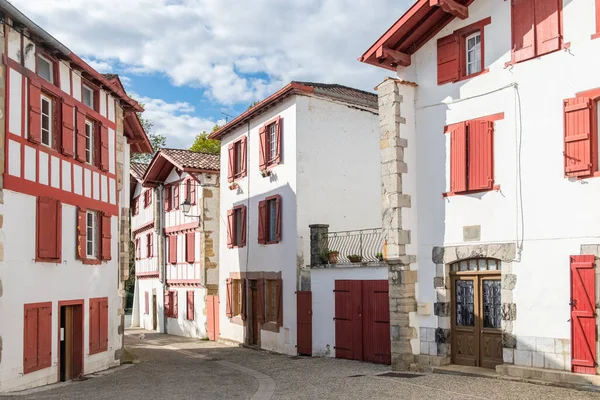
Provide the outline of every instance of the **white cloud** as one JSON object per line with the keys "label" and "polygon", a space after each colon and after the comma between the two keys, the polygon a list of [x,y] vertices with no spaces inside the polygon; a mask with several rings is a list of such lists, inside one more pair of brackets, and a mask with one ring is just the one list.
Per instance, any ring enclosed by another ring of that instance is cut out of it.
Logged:
{"label": "white cloud", "polygon": [[94,60],[84,59],[85,62],[97,71],[101,73],[109,73],[113,71],[113,68],[111,64],[105,61],[100,61]]}
{"label": "white cloud", "polygon": [[164,73],[177,85],[187,85],[204,89],[209,97],[222,104],[245,103],[265,97],[292,79],[339,83],[370,90],[388,74],[384,71],[358,62],[357,58],[401,15],[413,0],[288,0],[284,2],[273,0],[242,1],[238,0],[83,0],[58,1],[38,0],[13,0],[14,4],[33,20],[81,56],[93,58],[99,68],[111,66],[106,61],[117,61],[131,73]]}

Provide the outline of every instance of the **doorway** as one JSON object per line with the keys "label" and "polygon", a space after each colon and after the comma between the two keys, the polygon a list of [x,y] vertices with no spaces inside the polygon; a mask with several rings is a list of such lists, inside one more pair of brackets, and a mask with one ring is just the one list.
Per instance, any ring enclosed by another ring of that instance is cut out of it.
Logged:
{"label": "doorway", "polygon": [[59,380],[63,382],[83,377],[83,357],[84,353],[83,346],[83,332],[84,328],[83,321],[83,300],[72,302],[59,302]]}
{"label": "doorway", "polygon": [[157,329],[157,298],[156,294],[153,294],[152,297],[152,327],[153,331],[156,331]]}
{"label": "doorway", "polygon": [[501,320],[501,288],[500,261],[491,259],[477,259],[462,261],[452,268],[451,277],[452,312],[452,361],[456,364],[488,368],[493,368],[497,365],[503,363]]}
{"label": "doorway", "polygon": [[251,308],[249,316],[250,320],[248,326],[250,331],[248,336],[249,342],[248,344],[254,346],[259,346],[259,329],[258,316],[259,298],[258,293],[257,280],[249,280],[248,282],[249,286],[251,299],[250,300]]}

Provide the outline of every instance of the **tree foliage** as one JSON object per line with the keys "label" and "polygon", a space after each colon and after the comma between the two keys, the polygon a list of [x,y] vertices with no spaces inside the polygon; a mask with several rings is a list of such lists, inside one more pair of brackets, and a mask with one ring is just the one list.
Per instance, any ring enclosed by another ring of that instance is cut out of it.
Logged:
{"label": "tree foliage", "polygon": [[[196,136],[195,142],[191,145],[190,149],[191,151],[208,153],[215,154],[220,154],[220,141],[207,138],[210,134],[205,131]],[[220,128],[220,125],[215,125],[212,130],[213,133]]]}
{"label": "tree foliage", "polygon": [[[135,153],[131,155],[131,162],[144,163],[149,163],[152,159],[154,155],[160,148],[164,148],[166,144],[166,136],[162,134],[153,131],[154,126],[154,122],[144,117],[142,113],[137,113],[139,119],[142,126],[148,137],[153,149],[153,154],[147,154]],[[144,104],[140,103],[143,108]]]}

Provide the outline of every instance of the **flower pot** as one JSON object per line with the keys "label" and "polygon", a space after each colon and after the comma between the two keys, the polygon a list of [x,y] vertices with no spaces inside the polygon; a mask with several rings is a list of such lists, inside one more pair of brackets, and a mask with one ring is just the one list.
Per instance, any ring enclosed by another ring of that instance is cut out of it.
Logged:
{"label": "flower pot", "polygon": [[354,263],[358,263],[362,262],[362,256],[351,256],[349,257],[348,257],[350,262]]}
{"label": "flower pot", "polygon": [[330,264],[337,264],[338,258],[338,253],[330,253],[328,257],[328,260]]}

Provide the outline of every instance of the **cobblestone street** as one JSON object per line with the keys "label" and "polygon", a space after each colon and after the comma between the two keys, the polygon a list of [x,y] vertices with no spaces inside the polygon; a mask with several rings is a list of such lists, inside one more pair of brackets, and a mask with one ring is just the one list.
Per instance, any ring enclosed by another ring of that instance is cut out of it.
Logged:
{"label": "cobblestone street", "polygon": [[42,399],[52,400],[85,399],[93,400],[123,398],[132,399],[358,399],[535,399],[600,399],[600,394],[525,383],[483,378],[433,374],[409,375],[411,377],[388,377],[380,375],[390,371],[387,366],[334,359],[284,356],[211,342],[130,330],[126,337],[127,347],[139,361],[108,372],[97,374],[83,381],[58,385],[35,392],[6,397],[25,400]]}

